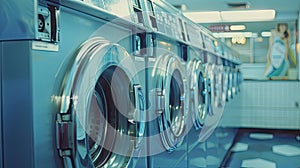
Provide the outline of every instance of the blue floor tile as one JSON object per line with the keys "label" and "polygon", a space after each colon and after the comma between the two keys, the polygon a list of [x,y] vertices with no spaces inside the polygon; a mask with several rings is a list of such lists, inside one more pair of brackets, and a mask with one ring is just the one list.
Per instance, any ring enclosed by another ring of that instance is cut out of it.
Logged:
{"label": "blue floor tile", "polygon": [[287,168],[300,168],[300,153],[299,155],[300,147],[300,143],[297,139],[297,131],[268,130],[259,130],[260,132],[258,133],[254,130],[247,129],[245,130],[241,129],[237,136],[237,140],[234,144],[247,144],[248,146],[247,150],[237,151],[232,148],[230,152],[230,157],[225,162],[226,167],[243,167],[241,166],[249,167],[253,162],[257,164],[257,166],[262,165],[262,167],[266,167]]}

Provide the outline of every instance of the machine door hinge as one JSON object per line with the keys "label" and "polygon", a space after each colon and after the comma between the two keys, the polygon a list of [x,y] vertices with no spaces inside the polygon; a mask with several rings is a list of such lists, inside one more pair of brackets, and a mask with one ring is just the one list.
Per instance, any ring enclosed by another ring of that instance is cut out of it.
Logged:
{"label": "machine door hinge", "polygon": [[164,106],[165,100],[165,96],[162,90],[158,89],[156,92],[156,97],[155,95],[156,99],[155,97],[156,101],[155,99],[156,109],[157,113],[159,114],[163,113],[163,112],[165,108],[165,104]]}
{"label": "machine door hinge", "polygon": [[61,114],[57,114],[56,125],[56,137],[57,149],[59,150],[60,156],[71,156],[72,152],[72,149],[74,145],[73,143],[74,133],[74,126],[71,119],[71,115],[69,114],[63,114],[59,113]]}

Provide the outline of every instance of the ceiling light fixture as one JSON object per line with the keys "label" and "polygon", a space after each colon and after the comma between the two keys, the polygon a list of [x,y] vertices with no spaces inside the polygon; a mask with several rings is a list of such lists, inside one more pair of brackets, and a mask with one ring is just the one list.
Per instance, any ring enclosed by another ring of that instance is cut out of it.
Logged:
{"label": "ceiling light fixture", "polygon": [[245,30],[246,28],[246,26],[244,25],[230,25],[230,30],[232,31]]}
{"label": "ceiling light fixture", "polygon": [[218,11],[209,11],[207,12],[184,12],[183,14],[187,17],[193,21],[197,23],[211,23],[222,22],[220,15],[220,12]]}
{"label": "ceiling light fixture", "polygon": [[214,36],[218,38],[225,38],[240,37],[247,37],[245,38],[253,37],[253,33],[251,32],[225,32],[223,33],[213,33]]}
{"label": "ceiling light fixture", "polygon": [[274,20],[276,14],[275,10],[240,10],[238,11],[217,11],[197,12],[184,12],[184,15],[189,18],[193,21],[197,23],[210,23],[231,22],[250,22],[267,21]]}
{"label": "ceiling light fixture", "polygon": [[238,22],[251,22],[256,21],[254,22],[261,21],[269,21],[274,19],[275,17],[275,10],[245,10],[241,11],[221,11],[220,13],[223,21],[226,22],[233,22],[231,21]]}

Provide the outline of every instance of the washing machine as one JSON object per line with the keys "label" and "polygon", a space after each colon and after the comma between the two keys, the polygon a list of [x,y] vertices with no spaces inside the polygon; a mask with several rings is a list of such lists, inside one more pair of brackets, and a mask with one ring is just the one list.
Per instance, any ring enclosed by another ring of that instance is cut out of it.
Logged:
{"label": "washing machine", "polygon": [[[140,25],[125,19],[110,21],[119,17],[83,1],[61,1],[61,4],[44,1],[31,0],[24,2],[14,0],[2,2],[0,16],[4,24],[0,29],[1,47],[1,75],[2,135],[2,167],[125,167],[131,164],[140,152],[139,148],[143,143],[145,128],[145,100],[143,87],[141,81],[145,80],[135,65],[137,61],[136,57],[144,58],[140,55],[133,55],[133,29],[140,28]],[[123,0],[120,4],[111,4],[110,8],[131,4]]]}
{"label": "washing machine", "polygon": [[205,140],[200,140],[199,136],[206,121],[207,116],[209,111],[210,99],[210,95],[208,85],[208,81],[210,80],[207,75],[205,70],[203,54],[203,50],[199,49],[190,48],[189,53],[189,63],[187,67],[188,69],[189,85],[188,83],[189,95],[190,99],[189,100],[189,106],[187,127],[188,129],[187,142],[188,140],[188,167],[206,167],[206,157]]}
{"label": "washing machine", "polygon": [[187,136],[188,152],[187,163],[188,161],[188,167],[205,167],[206,161],[205,141],[200,141],[199,136],[206,121],[206,116],[207,118],[210,102],[210,97],[209,82],[210,80],[205,70],[206,59],[204,56],[204,49],[202,35],[200,28],[192,22],[186,19],[186,33],[187,31],[189,45],[188,50],[188,63],[186,67],[188,74],[188,82],[189,108],[187,118],[188,119],[187,126],[188,132]]}
{"label": "washing machine", "polygon": [[189,123],[188,129],[193,127],[197,130],[201,129],[205,122],[208,113],[209,103],[209,95],[208,82],[209,80],[206,72],[205,71],[205,62],[206,60],[204,56],[204,49],[201,31],[200,30],[197,25],[187,20],[186,22],[186,26],[188,37],[189,44],[187,58],[187,62],[186,67],[188,74],[188,88],[189,102],[188,125]]}
{"label": "washing machine", "polygon": [[187,88],[186,82],[186,73],[185,68],[182,64],[180,59],[175,51],[178,50],[176,43],[156,36],[155,42],[156,50],[154,56],[148,59],[148,80],[147,91],[148,95],[147,99],[148,103],[147,105],[148,111],[148,123],[149,133],[147,137],[149,147],[150,163],[151,167],[160,166],[158,167],[178,166],[181,164],[186,167],[185,163],[178,163],[185,158],[180,159],[186,151],[187,146],[184,142],[186,132],[187,98],[185,92]]}
{"label": "washing machine", "polygon": [[224,110],[225,102],[222,95],[223,95],[223,84],[222,86],[223,78],[223,71],[221,63],[222,63],[222,58],[218,55],[216,51],[215,40],[216,40],[212,35],[207,32],[203,31],[202,35],[205,48],[204,53],[205,63],[204,65],[207,76],[208,84],[209,104],[208,114],[206,118],[205,123],[201,130],[199,137],[200,142],[201,141],[205,141],[213,132],[215,128],[216,128]]}
{"label": "washing machine", "polygon": [[187,35],[182,36],[183,30],[179,29],[179,23],[182,24],[182,20],[178,17],[179,11],[163,1],[158,1],[147,1],[147,6],[148,10],[147,14],[149,25],[154,32],[147,34],[148,40],[148,50],[151,50],[148,55],[146,63],[147,63],[147,80],[146,105],[148,117],[147,120],[148,132],[147,136],[148,144],[148,167],[187,167],[186,157],[187,145],[185,140],[186,128],[186,118],[188,105],[186,92],[187,90],[187,83],[185,66],[186,60],[185,58],[187,53],[186,46],[183,40]]}
{"label": "washing machine", "polygon": [[[199,110],[198,115],[192,115],[196,113],[193,106],[189,106],[189,111],[191,115],[192,123],[194,123],[194,128],[189,129],[188,140],[188,149],[189,153],[188,162],[189,167],[207,167],[209,163],[209,158],[207,154],[208,145],[209,145],[207,140],[212,136],[217,126],[224,108],[225,102],[223,90],[223,85],[224,79],[222,62],[223,64],[223,59],[216,49],[214,42],[215,39],[204,32],[203,36],[204,48],[192,49],[189,54],[190,60],[198,59],[198,69],[193,71],[198,73],[199,77],[191,77],[189,81],[191,89],[193,85],[193,81],[198,80],[198,84],[197,88],[198,92],[196,95],[198,99],[201,103],[197,105]],[[191,104],[195,105],[195,95],[189,98]],[[193,88],[190,93],[193,93]],[[193,66],[187,66],[191,68]]]}

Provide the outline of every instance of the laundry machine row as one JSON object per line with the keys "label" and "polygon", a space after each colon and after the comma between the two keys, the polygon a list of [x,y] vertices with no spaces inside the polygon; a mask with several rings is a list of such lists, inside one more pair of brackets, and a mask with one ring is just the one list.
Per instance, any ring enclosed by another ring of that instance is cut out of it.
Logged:
{"label": "laundry machine row", "polygon": [[[101,1],[89,0],[29,0],[22,2],[13,0],[2,3],[0,15],[3,25],[0,29],[1,73],[1,125],[1,167],[191,167],[189,157],[195,147],[205,143],[216,127],[223,111],[226,96],[236,92],[241,78],[238,69],[239,61],[225,56],[223,50],[217,52],[216,39],[203,28],[184,17],[179,11],[164,1],[152,0]],[[205,150],[202,150],[200,155],[205,155]]]}

